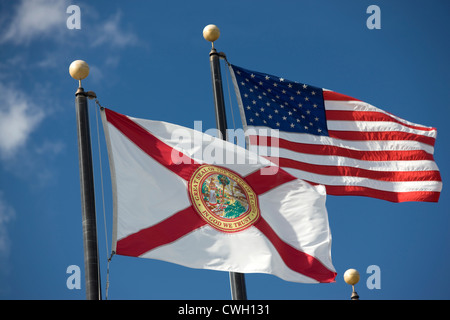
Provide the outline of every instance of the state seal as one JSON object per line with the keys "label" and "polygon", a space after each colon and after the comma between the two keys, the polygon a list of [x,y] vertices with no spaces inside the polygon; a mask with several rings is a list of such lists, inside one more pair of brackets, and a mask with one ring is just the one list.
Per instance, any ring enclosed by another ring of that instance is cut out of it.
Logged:
{"label": "state seal", "polygon": [[238,174],[228,169],[212,165],[202,165],[193,174],[188,184],[188,191],[191,202],[197,213],[212,227],[220,231],[229,233],[241,231],[253,225],[260,218],[260,213],[257,196],[248,183]]}

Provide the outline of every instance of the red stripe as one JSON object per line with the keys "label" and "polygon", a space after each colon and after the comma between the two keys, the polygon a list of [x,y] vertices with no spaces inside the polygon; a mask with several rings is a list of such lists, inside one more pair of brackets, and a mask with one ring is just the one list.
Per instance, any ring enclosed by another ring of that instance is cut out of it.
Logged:
{"label": "red stripe", "polygon": [[375,132],[349,131],[345,131],[329,130],[328,133],[330,137],[338,139],[356,141],[366,141],[370,140],[385,141],[403,140],[412,141],[416,141],[424,143],[429,145],[434,146],[435,142],[435,138],[404,132],[397,131]]}
{"label": "red stripe", "polygon": [[439,171],[378,171],[359,168],[346,166],[322,165],[311,164],[290,159],[284,158],[279,158],[279,162],[281,167],[296,169],[312,173],[330,176],[342,176],[366,178],[375,180],[396,182],[397,181],[441,181],[441,177]]}
{"label": "red stripe", "polygon": [[191,206],[171,216],[157,224],[145,229],[141,230],[122,239],[117,242],[116,253],[120,255],[131,256],[139,256],[155,248],[172,242],[201,227],[207,223],[198,215],[198,214],[192,206]]}
{"label": "red stripe", "polygon": [[282,259],[287,266],[294,271],[302,274],[319,282],[335,282],[336,272],[330,270],[322,264],[319,260],[312,256],[297,249],[286,243],[280,238],[263,218],[260,218],[254,226],[266,236],[276,249]]}
{"label": "red stripe", "polygon": [[342,94],[336,92],[323,90],[323,96],[324,100],[346,101],[361,101],[361,100]]}
{"label": "red stripe", "polygon": [[250,136],[250,142],[252,145],[267,146],[273,146],[305,154],[321,155],[328,156],[340,156],[359,160],[372,161],[388,161],[421,160],[429,160],[434,161],[433,155],[428,153],[423,150],[399,150],[392,151],[388,150],[376,151],[366,151],[349,149],[341,147],[329,145],[311,144],[295,142],[279,138],[263,137],[258,140],[258,136]]}
{"label": "red stripe", "polygon": [[[126,116],[105,108],[107,120],[109,122],[113,125],[123,134],[142,150],[155,160],[165,167],[186,180],[189,180],[191,176],[200,165],[189,157],[174,149],[157,138],[149,132],[133,121]],[[177,152],[177,160],[181,160],[181,163],[174,163],[172,159],[172,153]]]}
{"label": "red stripe", "polygon": [[288,173],[284,170],[278,167],[273,167],[278,171],[274,174],[264,174],[264,168],[250,174],[243,179],[250,185],[253,190],[258,196],[270,190],[287,182],[298,179],[297,178]]}
{"label": "red stripe", "polygon": [[[401,202],[413,201],[428,202],[438,202],[440,194],[440,192],[426,191],[397,192],[379,190],[366,187],[356,186],[337,186],[325,185],[327,194],[331,195],[340,196],[366,196],[398,203]],[[314,185],[318,184],[313,182],[307,181]]]}
{"label": "red stripe", "polygon": [[410,128],[425,131],[434,131],[437,129],[432,128],[414,125],[409,124],[401,121],[387,114],[381,112],[371,111],[362,111],[340,110],[326,110],[326,119],[329,120],[352,121],[377,121],[394,122]]}

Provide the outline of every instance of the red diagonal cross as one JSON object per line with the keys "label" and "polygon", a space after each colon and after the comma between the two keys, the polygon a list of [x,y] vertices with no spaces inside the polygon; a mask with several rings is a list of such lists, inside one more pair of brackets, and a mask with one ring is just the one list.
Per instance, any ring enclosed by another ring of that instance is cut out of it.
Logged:
{"label": "red diagonal cross", "polygon": [[[207,224],[191,205],[160,222],[150,227],[146,228],[119,240],[116,247],[116,254],[137,257],[158,247],[172,242]],[[171,157],[173,148],[161,141],[152,134],[127,117],[111,110],[105,109],[107,121],[117,129],[148,155],[171,171],[187,181],[189,181],[192,175],[201,164],[180,152],[181,163],[175,164]],[[320,282],[332,282],[337,274],[328,269],[316,258],[293,247],[282,240],[261,216],[253,226],[259,230],[269,239],[280,255],[286,265],[294,271],[314,279]],[[280,168],[276,174],[270,175],[261,175],[261,169],[248,175],[244,179],[258,196],[272,189],[296,178]]]}

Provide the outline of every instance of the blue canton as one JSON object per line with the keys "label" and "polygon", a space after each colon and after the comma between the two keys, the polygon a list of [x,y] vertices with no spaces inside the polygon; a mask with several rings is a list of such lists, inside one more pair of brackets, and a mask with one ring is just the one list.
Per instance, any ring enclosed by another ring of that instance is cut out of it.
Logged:
{"label": "blue canton", "polygon": [[232,65],[239,88],[246,119],[247,125],[252,126],[263,126],[288,132],[305,133],[328,136],[322,88],[317,87],[290,81],[286,79],[245,69]]}

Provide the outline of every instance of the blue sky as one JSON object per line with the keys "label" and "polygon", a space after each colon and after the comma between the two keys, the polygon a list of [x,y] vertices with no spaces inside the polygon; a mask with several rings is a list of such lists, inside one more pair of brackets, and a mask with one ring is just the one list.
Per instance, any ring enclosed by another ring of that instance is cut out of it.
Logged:
{"label": "blue sky", "polygon": [[[437,128],[438,136],[435,148],[435,159],[440,169],[444,185],[439,203],[394,203],[362,197],[327,197],[327,206],[332,237],[332,259],[338,273],[336,283],[311,285],[286,282],[274,276],[262,274],[246,274],[248,299],[349,299],[352,288],[343,281],[343,274],[349,267],[358,269],[362,277],[356,287],[361,299],[449,299],[450,237],[449,192],[447,187],[450,132],[447,122],[450,115],[450,63],[448,59],[450,27],[446,23],[450,9],[449,1],[350,1],[208,1],[17,1],[0,0],[0,299],[85,299],[84,270],[77,141],[74,99],[77,83],[69,76],[68,67],[73,60],[82,59],[90,63],[90,76],[82,82],[85,89],[95,91],[101,104],[118,112],[136,117],[167,121],[189,127],[197,120],[203,121],[203,130],[216,127],[209,64],[210,44],[202,38],[202,29],[213,22],[222,32],[215,48],[226,53],[230,62],[242,67],[329,89],[358,98],[412,122]],[[114,256],[110,265],[109,299],[230,299],[229,277],[225,272],[191,269],[160,261]],[[90,113],[95,177],[102,290],[105,295],[107,247],[111,249],[111,188],[106,148],[100,127],[100,145],[104,185],[107,238],[101,196],[100,169],[95,104],[90,102]],[[71,265],[79,265],[82,271],[81,289],[68,290],[66,268]],[[381,8],[381,29],[368,30],[366,8],[374,3]],[[67,29],[66,22],[70,15],[65,11],[69,5],[78,5],[81,11],[81,29]],[[367,268],[372,265],[380,266],[381,289],[371,289],[366,286]],[[225,95],[228,107],[237,107],[233,92],[230,106],[224,70]],[[229,127],[234,127],[230,111],[228,117]],[[239,126],[240,121],[235,108],[235,123]]]}

